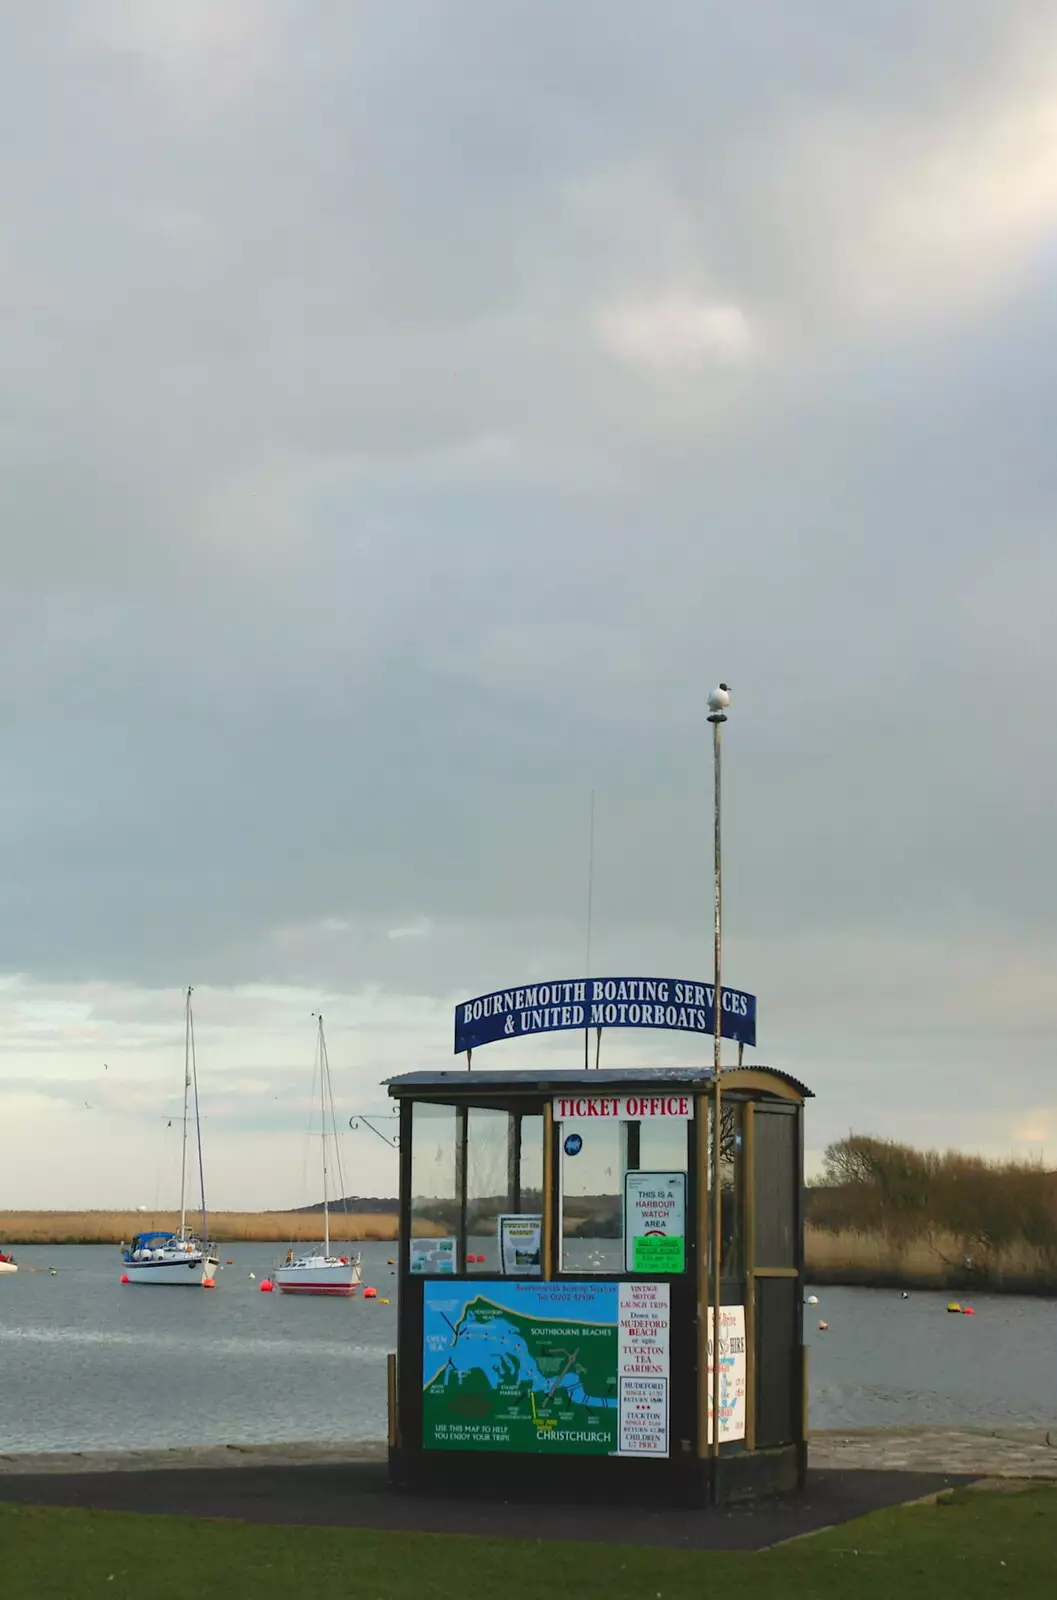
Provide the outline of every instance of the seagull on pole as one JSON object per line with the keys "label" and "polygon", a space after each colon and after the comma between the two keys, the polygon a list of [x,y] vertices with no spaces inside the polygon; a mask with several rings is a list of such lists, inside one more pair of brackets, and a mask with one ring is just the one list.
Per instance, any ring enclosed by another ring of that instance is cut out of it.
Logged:
{"label": "seagull on pole", "polygon": [[726,711],[730,703],[730,688],[726,683],[721,683],[708,695],[709,721],[715,723],[726,721]]}

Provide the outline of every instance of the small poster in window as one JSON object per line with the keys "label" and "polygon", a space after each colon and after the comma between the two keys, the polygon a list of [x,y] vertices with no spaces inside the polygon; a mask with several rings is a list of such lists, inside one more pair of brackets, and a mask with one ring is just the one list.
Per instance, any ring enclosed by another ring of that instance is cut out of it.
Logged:
{"label": "small poster in window", "polygon": [[624,1216],[625,1269],[636,1273],[677,1274],[685,1271],[686,1174],[682,1172],[649,1172],[631,1171],[625,1174]]}
{"label": "small poster in window", "polygon": [[503,1214],[498,1219],[499,1249],[502,1275],[507,1276],[541,1276],[541,1241],[542,1215],[523,1215]]}
{"label": "small poster in window", "polygon": [[431,1275],[454,1275],[456,1258],[456,1240],[450,1236],[445,1238],[411,1239],[410,1270],[412,1274]]}

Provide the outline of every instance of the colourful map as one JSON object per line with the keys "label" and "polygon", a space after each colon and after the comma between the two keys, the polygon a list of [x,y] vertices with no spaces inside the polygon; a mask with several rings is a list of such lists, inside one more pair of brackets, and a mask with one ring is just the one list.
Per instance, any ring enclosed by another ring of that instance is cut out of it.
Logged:
{"label": "colourful map", "polygon": [[618,1285],[497,1281],[456,1284],[425,1282],[423,1314],[424,1383],[423,1404],[423,1447],[434,1449],[609,1454],[618,1449]]}

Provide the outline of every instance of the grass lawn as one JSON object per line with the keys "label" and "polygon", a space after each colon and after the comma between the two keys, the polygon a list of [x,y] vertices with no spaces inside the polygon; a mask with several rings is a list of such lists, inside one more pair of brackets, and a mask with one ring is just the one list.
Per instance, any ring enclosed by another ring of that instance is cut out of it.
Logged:
{"label": "grass lawn", "polygon": [[0,1595],[7,1600],[243,1600],[332,1600],[349,1595],[371,1600],[549,1600],[563,1592],[578,1600],[695,1600],[723,1592],[740,1600],[836,1600],[932,1600],[1011,1596],[1024,1600],[1057,1594],[1057,1487],[1040,1485],[1015,1493],[958,1491],[939,1504],[889,1510],[761,1554],[701,1553],[599,1545],[265,1526],[184,1518],[0,1505]]}

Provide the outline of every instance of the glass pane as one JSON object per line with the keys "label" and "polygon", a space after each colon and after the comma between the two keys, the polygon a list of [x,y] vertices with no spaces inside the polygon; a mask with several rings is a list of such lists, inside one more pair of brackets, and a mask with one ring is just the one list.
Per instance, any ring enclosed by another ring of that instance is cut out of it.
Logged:
{"label": "glass pane", "polygon": [[647,1118],[639,1124],[639,1156],[638,1169],[644,1171],[674,1171],[686,1173],[688,1169],[688,1121],[661,1117]]}
{"label": "glass pane", "polygon": [[520,1199],[515,1209],[524,1214],[543,1214],[543,1180],[544,1120],[542,1115],[525,1115],[520,1120]]}
{"label": "glass pane", "polygon": [[509,1178],[512,1117],[506,1112],[484,1108],[471,1108],[468,1113],[467,1154],[467,1205],[466,1228],[467,1271],[498,1275],[500,1269],[498,1242],[498,1216],[510,1210]]}
{"label": "glass pane", "polygon": [[455,1108],[416,1103],[413,1107],[411,1233],[413,1237],[456,1236],[458,1232],[459,1212],[456,1171],[457,1123]]}
{"label": "glass pane", "polygon": [[799,1130],[796,1117],[789,1114],[757,1108],[754,1118],[755,1142],[756,1267],[791,1267],[797,1264],[796,1233]]}
{"label": "glass pane", "polygon": [[[743,1160],[743,1103],[723,1099],[721,1115],[721,1273],[724,1278],[741,1276],[743,1272],[742,1164]],[[714,1185],[714,1105],[710,1103],[708,1117],[709,1225],[709,1272],[713,1270],[711,1225]]]}
{"label": "glass pane", "polygon": [[562,1238],[561,1263],[563,1272],[592,1273],[617,1273],[623,1269],[622,1195],[624,1166],[625,1126],[617,1121],[567,1120],[559,1124],[562,1185]]}

